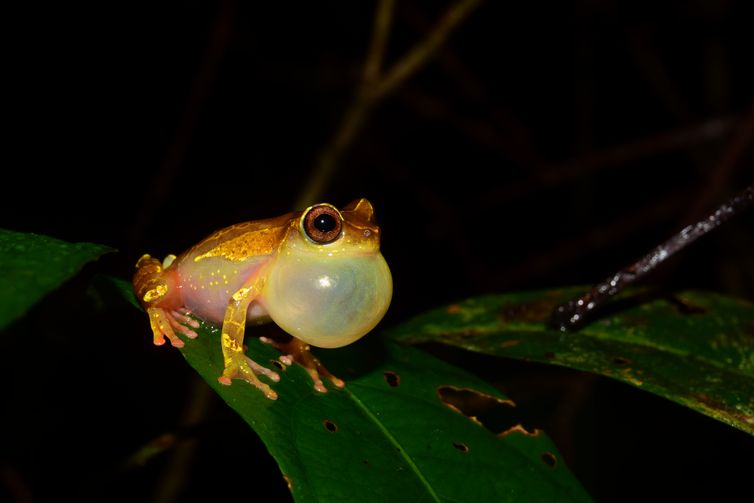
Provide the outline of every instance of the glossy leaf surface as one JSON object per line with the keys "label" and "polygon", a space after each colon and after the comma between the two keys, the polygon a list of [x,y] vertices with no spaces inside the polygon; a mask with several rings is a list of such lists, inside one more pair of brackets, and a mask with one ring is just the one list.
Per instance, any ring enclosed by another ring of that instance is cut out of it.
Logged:
{"label": "glossy leaf surface", "polygon": [[423,314],[391,330],[390,335],[396,340],[411,344],[432,342],[450,345],[485,354],[550,363],[608,376],[670,399],[754,435],[754,305],[746,301],[709,293],[687,292],[662,296],[637,295],[619,300],[610,307],[610,313],[594,320],[579,331],[563,332],[550,329],[545,324],[555,306],[576,296],[581,290],[570,289],[480,297]]}
{"label": "glossy leaf surface", "polygon": [[[337,350],[319,350],[318,355],[333,373],[346,380],[347,388],[323,394],[315,391],[307,372],[297,364],[287,368],[273,387],[280,397],[274,402],[243,381],[235,381],[228,387],[216,382],[223,369],[218,328],[202,323],[197,340],[187,340],[181,352],[212,388],[254,428],[278,463],[297,501],[582,501],[590,499],[566,467],[552,442],[542,432],[533,435],[517,430],[498,436],[442,401],[439,389],[467,389],[505,409],[513,406],[492,387],[462,371],[420,351],[391,343],[374,334],[351,346]],[[279,352],[252,337],[247,353],[257,361],[272,368]]]}
{"label": "glossy leaf surface", "polygon": [[87,263],[112,250],[106,246],[89,243],[71,243],[45,236],[0,229],[0,328],[3,328],[22,315],[34,304],[47,294],[77,273]]}

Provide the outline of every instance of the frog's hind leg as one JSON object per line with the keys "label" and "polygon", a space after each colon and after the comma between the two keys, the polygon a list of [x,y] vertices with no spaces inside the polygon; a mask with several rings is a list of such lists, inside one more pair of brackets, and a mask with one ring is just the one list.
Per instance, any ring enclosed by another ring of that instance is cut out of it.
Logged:
{"label": "frog's hind leg", "polygon": [[248,307],[256,296],[258,291],[255,279],[249,285],[242,288],[233,294],[226,310],[222,328],[221,342],[224,359],[224,370],[218,381],[225,385],[230,385],[233,379],[242,379],[256,387],[270,399],[277,399],[277,393],[267,384],[260,381],[257,375],[261,373],[276,383],[280,378],[277,373],[258,364],[245,355],[243,341]]}
{"label": "frog's hind leg", "polygon": [[312,354],[310,345],[294,337],[289,342],[279,342],[267,337],[261,337],[262,342],[272,345],[282,352],[280,359],[283,364],[290,365],[294,362],[299,363],[309,374],[313,382],[314,387],[318,392],[326,393],[327,389],[322,381],[321,376],[327,379],[335,386],[341,389],[345,387],[345,382],[334,375]]}
{"label": "frog's hind leg", "polygon": [[188,311],[184,309],[168,309],[167,306],[176,303],[175,294],[169,274],[164,271],[176,257],[168,256],[163,263],[148,255],[143,255],[136,264],[136,272],[133,280],[134,290],[140,302],[148,313],[153,334],[154,345],[164,345],[166,338],[175,347],[182,347],[185,343],[175,335],[175,329],[190,338],[194,338],[198,335],[193,329],[199,326],[198,322],[188,316]]}

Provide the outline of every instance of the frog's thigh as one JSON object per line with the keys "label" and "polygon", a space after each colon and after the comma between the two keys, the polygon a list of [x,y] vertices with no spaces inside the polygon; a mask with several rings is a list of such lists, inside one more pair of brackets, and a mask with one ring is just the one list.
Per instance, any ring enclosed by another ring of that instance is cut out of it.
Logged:
{"label": "frog's thigh", "polygon": [[224,368],[222,376],[218,380],[223,384],[229,385],[234,378],[243,379],[261,390],[268,398],[277,399],[277,394],[266,384],[261,382],[256,374],[261,373],[266,375],[276,382],[280,377],[274,372],[259,365],[245,356],[243,348],[244,333],[248,308],[251,303],[257,296],[259,292],[259,279],[252,279],[249,284],[245,285],[231,296],[226,310],[222,327],[221,341],[224,360]]}

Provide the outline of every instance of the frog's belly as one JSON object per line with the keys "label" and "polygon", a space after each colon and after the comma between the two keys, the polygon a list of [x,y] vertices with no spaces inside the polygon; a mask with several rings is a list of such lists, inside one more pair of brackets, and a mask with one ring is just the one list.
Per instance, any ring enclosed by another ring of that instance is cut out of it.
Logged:
{"label": "frog's belly", "polygon": [[[207,321],[218,324],[222,322],[231,297],[234,293],[243,287],[247,280],[256,275],[263,264],[266,257],[241,263],[234,263],[218,258],[208,258],[197,263],[191,262],[180,264],[178,268],[183,305],[199,317]],[[267,311],[257,302],[252,302],[248,310],[247,321],[264,321],[267,317]]]}

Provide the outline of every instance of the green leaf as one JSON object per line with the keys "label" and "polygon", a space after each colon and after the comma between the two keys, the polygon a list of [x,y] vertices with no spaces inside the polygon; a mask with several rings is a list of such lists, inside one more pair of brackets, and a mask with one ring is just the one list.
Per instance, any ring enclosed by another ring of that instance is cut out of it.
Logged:
{"label": "green leaf", "polygon": [[20,317],[33,305],[50,292],[77,273],[85,264],[94,260],[103,254],[114,250],[106,246],[88,243],[70,243],[45,236],[0,229],[0,328],[4,328],[14,320]]}
{"label": "green leaf", "polygon": [[547,328],[546,321],[555,306],[578,295],[584,290],[570,289],[480,297],[426,313],[390,331],[389,335],[397,341],[414,344],[436,342],[486,354],[549,363],[604,375],[667,398],[754,435],[754,306],[749,302],[711,293],[685,292],[663,297],[640,295],[621,299],[612,304],[613,312],[574,332],[564,333]]}
{"label": "green leaf", "polygon": [[[541,431],[532,436],[518,428],[498,436],[442,401],[438,390],[443,387],[474,390],[474,395],[494,401],[501,407],[510,408],[504,397],[491,386],[462,371],[420,351],[391,343],[374,334],[344,349],[319,351],[318,355],[331,371],[348,382],[345,389],[322,394],[314,390],[308,372],[296,364],[281,372],[281,382],[272,384],[280,397],[274,402],[243,381],[235,381],[228,387],[217,382],[223,367],[218,328],[202,323],[196,340],[187,340],[182,352],[187,360],[222,398],[258,433],[278,463],[297,501],[522,501],[589,501],[589,497],[569,472],[552,442]],[[250,336],[248,353],[258,362],[272,367],[280,353]]]}
{"label": "green leaf", "polygon": [[138,310],[144,312],[143,308],[139,302],[134,291],[132,282],[121,278],[105,275],[100,275],[95,278],[98,287],[105,288],[112,291],[115,298],[121,298]]}

